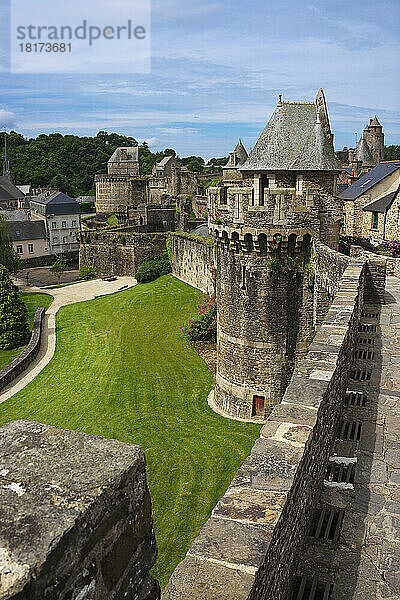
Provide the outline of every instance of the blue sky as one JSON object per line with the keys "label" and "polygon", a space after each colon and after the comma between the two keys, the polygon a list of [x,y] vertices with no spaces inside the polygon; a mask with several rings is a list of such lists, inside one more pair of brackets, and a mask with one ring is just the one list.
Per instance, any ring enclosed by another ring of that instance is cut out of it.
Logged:
{"label": "blue sky", "polygon": [[[147,140],[153,150],[174,147],[180,155],[199,154],[206,158],[227,155],[240,136],[247,147],[252,146],[274,110],[279,92],[287,100],[313,100],[319,87],[324,87],[337,149],[354,144],[356,131],[359,136],[369,118],[376,114],[384,127],[387,145],[400,143],[400,0],[351,0],[246,0],[152,0],[152,65],[150,74],[124,75],[18,75],[0,72],[0,128],[13,128],[28,136],[57,131],[94,136],[99,130],[114,131],[133,136],[139,141]],[[2,22],[4,40],[4,10],[7,0],[0,0],[0,35]]]}

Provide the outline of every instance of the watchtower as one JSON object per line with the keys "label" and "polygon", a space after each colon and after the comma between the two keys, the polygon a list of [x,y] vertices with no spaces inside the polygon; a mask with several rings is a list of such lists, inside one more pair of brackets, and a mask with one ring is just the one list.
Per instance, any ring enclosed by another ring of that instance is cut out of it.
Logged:
{"label": "watchtower", "polygon": [[[314,102],[284,102],[280,95],[276,109],[247,159],[236,165],[230,164],[222,186],[209,189],[209,227],[217,241],[217,293],[218,315],[217,340],[218,355],[214,402],[218,410],[232,417],[251,420],[264,420],[273,405],[280,401],[293,371],[296,359],[304,354],[313,333],[313,309],[311,252],[313,239],[317,238],[333,248],[337,247],[342,213],[340,200],[335,195],[336,182],[341,166],[335,155],[324,95],[320,89]],[[232,176],[232,169],[236,169],[236,177]]]}

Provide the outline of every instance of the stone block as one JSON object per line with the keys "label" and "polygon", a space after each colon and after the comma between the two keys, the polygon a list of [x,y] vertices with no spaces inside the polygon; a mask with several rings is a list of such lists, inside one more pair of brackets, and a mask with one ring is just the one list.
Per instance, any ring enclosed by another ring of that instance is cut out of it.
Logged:
{"label": "stone block", "polygon": [[300,460],[303,453],[303,449],[271,440],[261,438],[256,441],[251,454],[244,462],[236,474],[231,484],[231,488],[247,487],[263,490],[287,491],[291,485]]}
{"label": "stone block", "polygon": [[213,516],[222,517],[228,519],[232,519],[252,524],[274,525],[278,520],[286,500],[286,494],[274,492],[243,488],[241,489],[229,488],[225,494],[217,504],[213,511]]}
{"label": "stone block", "polygon": [[0,522],[1,569],[0,590],[3,597],[25,600],[70,600],[78,597],[99,600],[111,596],[117,600],[133,595],[139,599],[158,598],[158,584],[148,574],[156,559],[156,546],[152,526],[151,503],[146,481],[144,454],[140,447],[133,445],[26,421],[18,421],[1,427],[0,446],[2,461],[0,475],[0,491],[1,501]]}
{"label": "stone block", "polygon": [[216,564],[196,557],[188,557],[178,565],[173,574],[162,595],[162,600],[207,600],[247,600],[250,591],[254,580],[254,576],[238,569],[232,569],[220,564]]}
{"label": "stone block", "polygon": [[255,569],[261,565],[272,536],[273,526],[269,528],[264,525],[260,526],[212,517],[206,523],[201,530],[199,535],[190,546],[188,555],[228,563],[233,566],[241,566]]}

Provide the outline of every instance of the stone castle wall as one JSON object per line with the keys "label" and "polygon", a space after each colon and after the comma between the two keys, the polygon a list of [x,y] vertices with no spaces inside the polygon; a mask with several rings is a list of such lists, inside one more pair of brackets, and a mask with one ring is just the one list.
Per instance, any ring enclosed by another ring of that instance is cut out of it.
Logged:
{"label": "stone castle wall", "polygon": [[162,254],[166,251],[166,233],[129,233],[121,230],[117,232],[107,232],[87,233],[82,235],[82,241],[80,245],[80,265],[88,264],[89,261],[94,261],[94,266],[98,275],[103,276],[115,275],[120,276],[134,276],[140,265],[146,260]]}
{"label": "stone castle wall", "polygon": [[0,443],[2,456],[1,487],[1,596],[10,600],[103,600],[108,597],[117,600],[157,600],[160,593],[159,586],[149,573],[156,560],[157,550],[152,523],[151,499],[147,485],[144,454],[139,446],[56,428],[27,421],[17,421],[1,427]]}
{"label": "stone castle wall", "polygon": [[96,175],[95,179],[96,187],[96,213],[105,215],[113,213],[120,206],[137,206],[140,204],[146,204],[148,200],[147,179],[139,177],[134,177],[127,175],[105,175]]}
{"label": "stone castle wall", "polygon": [[291,597],[292,587],[297,564],[302,554],[322,487],[323,476],[333,447],[342,404],[353,363],[359,322],[364,304],[364,297],[376,293],[375,301],[382,296],[384,284],[384,261],[355,261],[346,268],[336,289],[336,294],[329,310],[305,357],[296,368],[282,402],[274,408],[252,450],[196,539],[192,543],[184,560],[178,565],[162,595],[162,600],[175,600],[189,597],[193,600],[286,600]]}
{"label": "stone castle wall", "polygon": [[173,275],[192,286],[199,289],[210,296],[215,292],[215,283],[216,251],[213,241],[181,233],[174,233],[170,234],[171,241],[172,269]]}

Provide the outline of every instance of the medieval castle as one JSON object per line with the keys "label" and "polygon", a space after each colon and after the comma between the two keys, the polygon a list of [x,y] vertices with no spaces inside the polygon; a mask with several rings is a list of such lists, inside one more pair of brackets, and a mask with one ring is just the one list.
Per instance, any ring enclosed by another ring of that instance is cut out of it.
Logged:
{"label": "medieval castle", "polygon": [[[400,479],[396,422],[391,420],[400,394],[394,352],[400,333],[400,287],[391,279],[386,285],[386,274],[400,274],[396,259],[386,260],[353,247],[351,257],[337,252],[344,208],[336,190],[342,164],[335,153],[325,97],[320,89],[314,102],[291,102],[279,98],[275,111],[249,155],[240,140],[230,156],[219,185],[208,188],[208,223],[190,232],[169,231],[168,218],[171,196],[191,187],[191,179],[170,158],[156,167],[149,185],[139,176],[137,146],[118,149],[108,163],[108,174],[96,176],[98,213],[131,211],[124,227],[81,234],[80,262],[94,261],[98,274],[133,275],[140,264],[162,251],[169,240],[173,275],[208,294],[217,294],[217,368],[214,388],[208,399],[211,408],[225,417],[262,423],[261,435],[163,591],[162,600],[378,600],[399,598],[398,490]],[[104,600],[158,600],[161,591],[148,572],[157,558],[143,453],[136,447],[19,421],[6,427],[5,442],[12,448],[10,462],[29,466],[31,448],[36,448],[45,474],[54,457],[62,473],[53,475],[60,485],[74,471],[86,471],[73,490],[59,491],[67,497],[56,500],[65,507],[64,553],[49,550],[47,536],[35,550],[35,566],[16,575],[22,591],[8,597],[18,600]],[[356,159],[363,164],[381,160],[383,139],[380,124],[372,120],[357,148]],[[161,216],[150,221],[149,206]],[[83,505],[79,518],[71,511]],[[150,189],[156,190],[152,204]]]}

